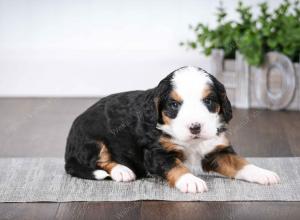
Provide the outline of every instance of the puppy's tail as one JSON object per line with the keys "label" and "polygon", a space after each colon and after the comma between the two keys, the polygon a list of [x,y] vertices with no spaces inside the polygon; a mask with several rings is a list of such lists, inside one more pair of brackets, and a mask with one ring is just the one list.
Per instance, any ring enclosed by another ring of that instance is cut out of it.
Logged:
{"label": "puppy's tail", "polygon": [[69,159],[71,160],[66,161],[65,168],[66,172],[71,175],[77,177],[85,179],[98,180],[100,180],[104,179],[110,175],[104,170],[100,169],[95,169],[88,167],[82,165],[78,163],[78,161],[74,159]]}

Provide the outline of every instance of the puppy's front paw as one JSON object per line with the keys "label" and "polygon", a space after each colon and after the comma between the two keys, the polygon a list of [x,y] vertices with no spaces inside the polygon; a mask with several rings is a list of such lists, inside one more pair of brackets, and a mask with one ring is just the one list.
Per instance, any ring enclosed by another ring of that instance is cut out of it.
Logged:
{"label": "puppy's front paw", "polygon": [[236,179],[240,179],[261,184],[266,185],[276,184],[280,182],[280,179],[278,175],[274,172],[264,169],[258,167],[251,164],[247,165],[238,172],[235,177]]}
{"label": "puppy's front paw", "polygon": [[175,186],[177,188],[182,192],[189,193],[202,193],[209,190],[208,189],[206,183],[201,179],[197,177],[190,173],[188,173],[183,175],[176,181]]}
{"label": "puppy's front paw", "polygon": [[119,164],[112,168],[110,175],[112,179],[118,182],[126,182],[135,180],[136,177],[133,171],[127,167]]}

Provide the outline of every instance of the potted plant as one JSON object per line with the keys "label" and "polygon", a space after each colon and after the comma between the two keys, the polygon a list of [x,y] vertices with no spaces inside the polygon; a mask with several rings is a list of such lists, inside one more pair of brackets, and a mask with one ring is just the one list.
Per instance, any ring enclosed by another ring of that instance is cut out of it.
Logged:
{"label": "potted plant", "polygon": [[234,106],[245,108],[254,107],[276,109],[289,109],[300,110],[300,67],[299,63],[300,47],[300,13],[299,0],[292,3],[286,0],[271,12],[267,2],[259,4],[259,15],[256,17],[253,16],[251,7],[245,5],[240,1],[237,6],[236,10],[240,18],[238,21],[230,21],[226,20],[227,14],[221,2],[217,12],[217,27],[211,28],[207,25],[200,23],[195,26],[190,26],[191,30],[195,33],[195,39],[180,44],[188,48],[195,49],[200,48],[205,55],[211,56],[212,69],[212,73],[218,77],[224,83],[227,88],[228,94]]}

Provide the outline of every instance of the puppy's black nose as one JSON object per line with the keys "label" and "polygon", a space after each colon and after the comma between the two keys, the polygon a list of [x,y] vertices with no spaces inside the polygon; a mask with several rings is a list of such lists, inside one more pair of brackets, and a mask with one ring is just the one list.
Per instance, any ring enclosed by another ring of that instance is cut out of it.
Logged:
{"label": "puppy's black nose", "polygon": [[189,128],[191,133],[195,135],[200,133],[201,129],[201,125],[198,123],[195,123],[191,124],[190,128]]}

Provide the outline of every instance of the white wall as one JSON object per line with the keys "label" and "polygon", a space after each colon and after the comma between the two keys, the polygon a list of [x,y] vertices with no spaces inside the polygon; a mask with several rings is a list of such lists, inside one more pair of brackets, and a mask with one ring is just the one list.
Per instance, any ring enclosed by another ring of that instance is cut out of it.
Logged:
{"label": "white wall", "polygon": [[[102,0],[97,1],[89,0],[0,0],[0,96],[98,96],[120,91],[149,88],[155,86],[161,78],[176,68],[186,65],[198,65],[210,71],[209,59],[194,51],[187,51],[183,48],[178,46],[179,42],[193,36],[188,29],[188,24],[194,24],[200,21],[214,25],[215,21],[214,14],[219,1],[211,0]],[[225,0],[224,3],[232,19],[237,16],[233,11],[238,1]],[[254,5],[261,1],[247,0],[246,3]],[[280,0],[270,1],[272,6],[276,6]]]}

